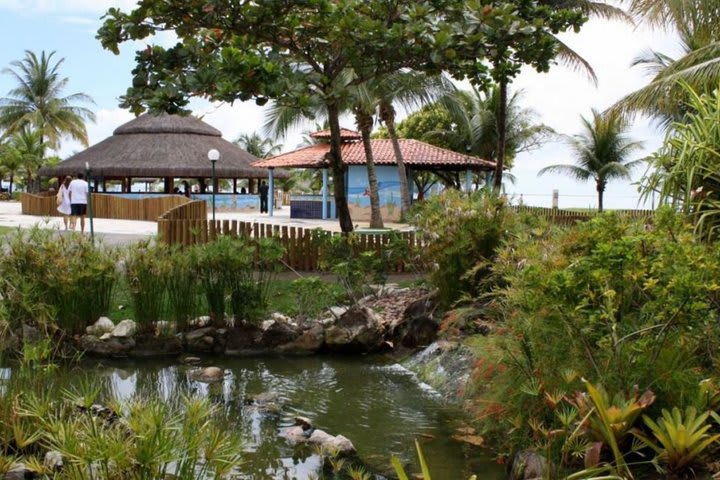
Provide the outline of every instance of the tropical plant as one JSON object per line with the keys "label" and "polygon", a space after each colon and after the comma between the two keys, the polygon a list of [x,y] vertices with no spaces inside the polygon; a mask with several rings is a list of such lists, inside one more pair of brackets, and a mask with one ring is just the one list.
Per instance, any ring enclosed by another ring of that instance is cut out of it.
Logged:
{"label": "tropical plant", "polygon": [[682,121],[673,123],[661,148],[649,158],[649,167],[642,181],[642,196],[645,200],[658,193],[660,203],[667,203],[678,209],[690,218],[696,226],[696,231],[701,238],[714,239],[717,235],[717,229],[720,224],[720,177],[717,172],[720,161],[720,92],[716,91],[712,94],[700,94],[686,84],[684,88],[685,95],[689,98],[688,112]]}
{"label": "tropical plant", "polygon": [[283,145],[275,143],[271,138],[264,138],[256,132],[250,134],[244,133],[239,136],[235,142],[239,146],[252,155],[259,158],[263,159],[271,157],[277,154],[281,151]]}
{"label": "tropical plant", "polygon": [[711,415],[716,422],[720,422],[720,418],[715,412],[707,411],[699,415],[694,407],[690,406],[685,409],[684,416],[679,408],[675,407],[670,411],[663,409],[661,417],[656,422],[644,414],[643,419],[652,434],[652,438],[642,433],[634,432],[635,435],[656,452],[658,461],[667,466],[668,471],[675,475],[685,472],[697,464],[710,447],[720,441],[720,434],[711,434],[707,432],[713,427],[708,421]]}
{"label": "tropical plant", "polygon": [[697,92],[708,92],[716,87],[720,78],[720,15],[715,0],[702,0],[691,2],[666,2],[658,0],[632,0],[630,11],[636,18],[656,27],[668,28],[678,33],[684,54],[677,60],[662,53],[650,50],[643,53],[635,59],[634,65],[644,66],[653,77],[649,84],[627,95],[617,102],[613,109],[625,113],[641,113],[655,118],[668,127],[672,121],[681,121],[687,110],[687,91],[680,85],[681,81],[688,84]]}
{"label": "tropical plant", "polygon": [[165,301],[166,287],[165,283],[167,272],[164,264],[167,253],[166,248],[161,245],[150,246],[149,241],[144,241],[129,247],[125,256],[125,278],[133,303],[136,320],[145,331],[153,331],[155,323],[162,319],[165,308]]}
{"label": "tropical plant", "polygon": [[[431,480],[429,468],[419,443],[416,438],[415,442],[416,450],[421,470],[421,474],[420,478],[423,480]],[[404,468],[399,458],[393,456],[391,460],[394,469],[400,480],[409,480],[409,477]],[[475,480],[477,476],[473,475],[468,480]],[[413,476],[413,478],[418,478],[417,476]]]}
{"label": "tropical plant", "polygon": [[0,98],[0,125],[10,134],[21,131],[27,127],[40,131],[41,142],[55,149],[59,148],[61,138],[67,135],[87,146],[88,140],[85,123],[87,120],[94,121],[94,114],[87,108],[75,105],[75,103],[92,103],[92,99],[85,94],[77,93],[65,97],[61,96],[68,83],[68,79],[61,76],[60,68],[64,60],[53,61],[55,51],[48,54],[43,50],[39,57],[33,52],[26,50],[23,60],[11,62],[11,68],[4,69],[3,73],[10,75],[18,85],[8,93],[8,97]]}
{"label": "tropical plant", "polygon": [[12,188],[16,173],[20,171],[24,172],[24,176],[23,183],[27,186],[31,185],[36,172],[42,165],[44,160],[43,157],[46,146],[42,140],[42,132],[38,130],[31,130],[28,126],[10,136],[7,140],[5,154],[4,158],[0,159],[0,163],[7,169],[10,179],[9,191],[12,193]]}
{"label": "tropical plant", "polygon": [[627,137],[628,121],[617,112],[601,113],[593,109],[592,119],[582,118],[583,130],[581,134],[566,138],[577,159],[577,165],[551,165],[540,170],[538,174],[540,176],[546,173],[557,173],[566,174],[578,180],[585,181],[591,180],[595,182],[598,199],[598,211],[603,211],[603,196],[608,182],[615,179],[630,179],[631,169],[643,160],[637,160],[631,161],[628,157],[643,146],[641,142],[632,141]]}

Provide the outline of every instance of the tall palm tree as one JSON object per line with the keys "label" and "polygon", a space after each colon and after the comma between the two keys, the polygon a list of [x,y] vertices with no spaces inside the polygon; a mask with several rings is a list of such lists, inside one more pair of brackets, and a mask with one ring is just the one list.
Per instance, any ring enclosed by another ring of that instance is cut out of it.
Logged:
{"label": "tall palm tree", "polygon": [[2,72],[13,77],[17,84],[5,98],[0,98],[0,127],[6,128],[6,134],[12,134],[21,131],[28,126],[40,132],[42,144],[54,149],[59,148],[61,137],[68,136],[87,146],[88,140],[85,120],[95,120],[93,112],[75,103],[93,103],[90,97],[82,93],[77,93],[66,96],[61,96],[68,83],[68,79],[61,76],[59,70],[64,60],[53,61],[54,51],[49,54],[42,50],[40,57],[30,51],[26,51],[23,60],[11,62],[12,68],[5,68]]}
{"label": "tall palm tree", "polygon": [[608,182],[614,179],[630,179],[630,170],[643,160],[630,161],[628,157],[642,147],[642,143],[633,141],[627,137],[628,121],[620,114],[616,112],[601,113],[593,109],[592,119],[582,118],[583,133],[565,138],[577,157],[577,164],[573,165],[562,164],[549,166],[540,170],[538,176],[548,173],[562,173],[581,181],[594,180],[598,197],[598,210],[603,211],[603,195]]}
{"label": "tall palm tree", "polygon": [[387,129],[389,137],[392,143],[397,164],[400,184],[401,208],[401,217],[410,207],[410,196],[405,165],[396,130],[396,112],[394,103],[408,109],[432,102],[454,91],[455,87],[449,79],[443,76],[429,76],[412,71],[401,71],[373,82],[369,87],[377,102],[379,117]]}
{"label": "tall palm tree", "polygon": [[720,9],[716,0],[634,0],[631,7],[632,13],[640,20],[652,26],[670,29],[678,33],[684,53],[680,58],[673,58],[655,51],[643,52],[632,64],[645,67],[653,76],[649,84],[627,95],[617,102],[613,109],[625,113],[641,113],[659,120],[661,124],[668,126],[674,121],[680,120],[685,113],[688,98],[687,90],[680,86],[681,80],[696,91],[708,91],[716,88],[720,77]]}
{"label": "tall palm tree", "polygon": [[250,134],[246,133],[241,134],[235,141],[236,144],[252,155],[262,159],[271,157],[278,154],[282,149],[282,145],[275,142],[270,138],[261,136],[258,132],[254,132]]}

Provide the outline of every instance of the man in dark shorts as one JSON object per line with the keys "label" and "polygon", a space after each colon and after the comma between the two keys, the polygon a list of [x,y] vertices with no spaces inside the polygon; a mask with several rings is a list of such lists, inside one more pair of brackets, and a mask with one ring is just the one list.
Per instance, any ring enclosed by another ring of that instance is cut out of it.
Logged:
{"label": "man in dark shorts", "polygon": [[73,226],[73,230],[78,216],[80,219],[81,232],[84,233],[85,223],[85,218],[87,210],[87,201],[89,193],[89,188],[88,184],[84,179],[83,173],[79,173],[76,178],[71,181],[68,187],[71,206],[71,215],[74,219]]}
{"label": "man in dark shorts", "polygon": [[259,188],[260,204],[260,213],[268,213],[268,196],[269,188],[263,180]]}

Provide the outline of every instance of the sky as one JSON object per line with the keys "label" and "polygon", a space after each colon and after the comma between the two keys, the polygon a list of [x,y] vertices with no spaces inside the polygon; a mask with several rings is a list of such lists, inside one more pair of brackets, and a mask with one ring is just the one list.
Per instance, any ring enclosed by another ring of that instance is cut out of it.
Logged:
{"label": "sky", "polygon": [[[108,8],[117,7],[127,11],[134,6],[136,0],[0,0],[0,69],[10,67],[11,62],[23,59],[25,50],[55,52],[54,59],[64,59],[60,69],[61,74],[69,79],[65,95],[80,92],[90,95],[95,103],[89,106],[96,114],[96,122],[87,126],[91,145],[110,136],[115,128],[132,119],[133,115],[118,107],[118,99],[130,85],[135,51],[145,47],[145,42],[123,43],[119,56],[103,49],[95,35]],[[537,120],[563,134],[580,133],[581,116],[590,117],[592,108],[603,110],[628,93],[646,84],[649,80],[641,69],[629,67],[633,58],[649,48],[671,55],[679,54],[678,42],[672,34],[617,22],[590,20],[579,33],[562,34],[561,39],[593,65],[599,81],[596,87],[581,74],[558,65],[542,75],[527,67],[511,86],[511,90],[523,90],[521,105],[535,111]],[[558,190],[560,208],[597,207],[595,184],[578,182],[560,175],[537,176],[537,172],[546,165],[574,163],[572,153],[559,138],[536,150],[519,155],[511,172],[517,181],[506,185],[506,192],[518,201],[521,194],[523,203],[530,205],[551,206],[553,190]],[[241,134],[259,130],[264,118],[263,109],[252,102],[215,104],[199,100],[191,103],[193,112],[221,131],[227,140],[234,141]],[[618,181],[609,184],[605,196],[605,208],[638,208],[639,195],[635,184],[645,171],[640,167],[633,172],[632,182]],[[642,141],[645,147],[635,157],[641,158],[656,150],[662,144],[663,132],[648,119],[638,118],[629,133],[633,140]],[[12,76],[0,73],[0,97],[4,97],[14,86]],[[64,158],[84,147],[68,139],[61,146],[59,155]],[[282,142],[285,150],[291,150],[300,143],[301,131],[294,131]],[[341,126],[354,129],[352,119],[344,118]],[[172,42],[172,35],[156,39],[160,44]]]}

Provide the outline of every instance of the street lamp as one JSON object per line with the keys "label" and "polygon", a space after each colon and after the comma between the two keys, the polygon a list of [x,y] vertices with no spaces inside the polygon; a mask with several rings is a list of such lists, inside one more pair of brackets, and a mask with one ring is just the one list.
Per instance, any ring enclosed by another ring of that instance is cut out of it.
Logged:
{"label": "street lamp", "polygon": [[93,214],[92,191],[92,185],[90,175],[90,167],[88,162],[85,162],[85,176],[87,180],[88,184],[88,199],[87,197],[88,204],[89,222],[91,241],[94,246],[94,233]]}
{"label": "street lamp", "polygon": [[216,188],[215,175],[215,165],[217,161],[218,161],[220,157],[220,152],[216,149],[212,149],[208,151],[208,159],[210,160],[212,167],[212,220],[215,225],[215,193]]}

